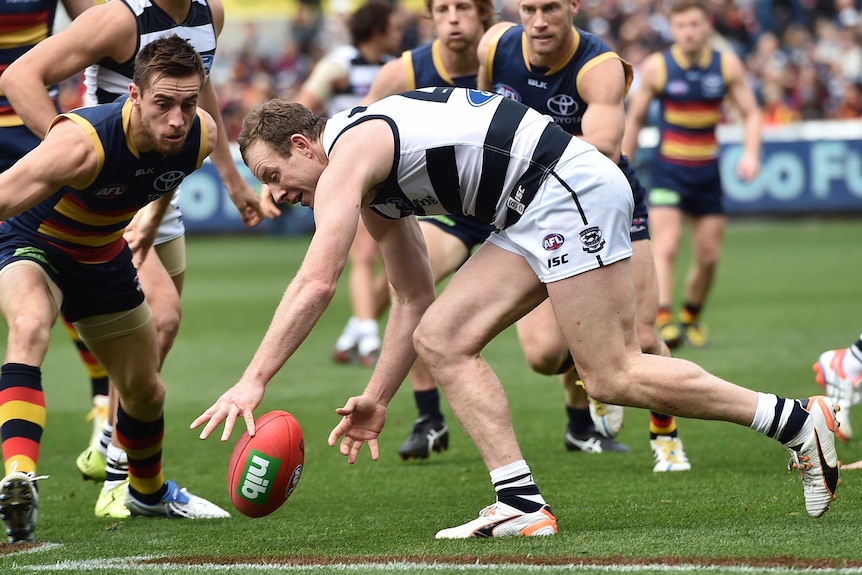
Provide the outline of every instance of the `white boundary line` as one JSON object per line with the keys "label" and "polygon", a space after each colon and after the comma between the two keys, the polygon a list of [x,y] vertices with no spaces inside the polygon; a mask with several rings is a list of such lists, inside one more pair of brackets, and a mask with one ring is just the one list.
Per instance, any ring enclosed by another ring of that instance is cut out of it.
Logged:
{"label": "white boundary line", "polygon": [[746,574],[757,573],[786,574],[836,574],[847,575],[862,574],[862,567],[838,568],[772,567],[719,565],[711,566],[690,564],[670,565],[658,563],[597,565],[581,564],[555,565],[499,564],[460,564],[397,562],[383,563],[343,563],[306,565],[237,563],[231,564],[142,563],[158,558],[153,556],[115,558],[58,562],[45,565],[25,565],[15,566],[30,572],[50,572],[61,573],[68,572],[117,571],[154,572],[227,572],[240,570],[263,572],[301,572],[324,569],[348,573],[368,571],[396,573],[422,571],[456,571],[471,572],[492,571],[498,573],[502,571],[551,573],[560,572],[581,572],[634,573],[645,571],[670,573],[689,572],[713,572]]}

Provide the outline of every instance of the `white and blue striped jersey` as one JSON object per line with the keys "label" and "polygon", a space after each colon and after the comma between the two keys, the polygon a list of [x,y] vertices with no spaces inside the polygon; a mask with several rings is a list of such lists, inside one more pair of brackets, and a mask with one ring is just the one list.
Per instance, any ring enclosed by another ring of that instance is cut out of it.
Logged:
{"label": "white and blue striped jersey", "polygon": [[439,87],[416,90],[385,98],[367,107],[358,107],[335,115],[327,121],[322,140],[327,155],[344,132],[364,121],[378,118],[388,122],[394,135],[395,155],[390,175],[369,206],[382,216],[394,219],[411,215],[463,214],[472,216],[499,229],[505,229],[518,221],[542,184],[563,156],[567,158],[595,149],[592,145],[568,134],[549,118],[522,104],[496,94],[463,88]]}
{"label": "white and blue striped jersey", "polygon": [[126,62],[118,63],[106,58],[94,66],[89,66],[85,72],[86,98],[87,105],[111,102],[119,96],[128,93],[128,88],[133,78],[135,57],[142,47],[159,38],[175,34],[188,41],[202,57],[205,69],[208,74],[212,65],[217,43],[217,37],[210,8],[205,0],[192,0],[189,13],[183,23],[177,24],[171,16],[150,0],[108,0],[121,2],[127,6],[136,19],[138,32],[137,45],[133,56]]}

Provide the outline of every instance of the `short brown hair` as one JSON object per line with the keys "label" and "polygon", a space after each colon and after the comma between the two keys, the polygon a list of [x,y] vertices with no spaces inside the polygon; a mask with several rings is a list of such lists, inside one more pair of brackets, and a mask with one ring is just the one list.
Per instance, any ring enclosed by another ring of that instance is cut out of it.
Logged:
{"label": "short brown hair", "polygon": [[[480,16],[483,26],[486,31],[499,20],[495,11],[494,0],[471,0],[474,4]],[[430,15],[432,14],[433,6],[435,0],[426,0],[424,1],[426,12]]]}
{"label": "short brown hair", "polygon": [[670,7],[670,14],[676,14],[684,12],[690,9],[700,9],[705,15],[709,15],[708,5],[706,0],[673,0]]}
{"label": "short brown hair", "polygon": [[238,142],[241,155],[245,161],[247,148],[255,142],[259,141],[270,146],[273,150],[286,158],[291,157],[291,144],[290,139],[293,134],[302,134],[311,141],[317,141],[321,136],[326,120],[310,111],[307,107],[297,103],[293,103],[278,99],[275,99],[255,105],[243,120],[242,128],[238,137]]}
{"label": "short brown hair", "polygon": [[207,77],[201,57],[191,44],[175,34],[160,38],[142,47],[135,58],[133,81],[141,92],[152,86],[156,79],[166,76],[180,78],[197,74],[200,79],[200,83],[202,87]]}
{"label": "short brown hair", "polygon": [[351,14],[347,23],[353,45],[358,46],[373,39],[377,35],[383,35],[387,33],[390,16],[395,12],[392,4],[379,0],[371,0]]}

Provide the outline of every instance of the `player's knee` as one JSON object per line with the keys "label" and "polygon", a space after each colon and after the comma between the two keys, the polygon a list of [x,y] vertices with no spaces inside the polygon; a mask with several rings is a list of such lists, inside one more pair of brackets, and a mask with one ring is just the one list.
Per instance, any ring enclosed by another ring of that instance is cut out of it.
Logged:
{"label": "player's knee", "polygon": [[130,376],[126,379],[118,378],[115,382],[125,410],[131,414],[149,413],[160,410],[164,404],[165,396],[165,386],[154,370],[153,374]]}
{"label": "player's knee", "polygon": [[163,360],[172,346],[178,334],[181,318],[181,308],[176,308],[159,314],[154,318],[158,341],[160,356]]}
{"label": "player's knee", "polygon": [[26,349],[33,350],[47,350],[50,337],[51,323],[45,318],[30,314],[17,314],[10,319],[8,324],[10,345],[13,340],[16,346],[20,346]]}

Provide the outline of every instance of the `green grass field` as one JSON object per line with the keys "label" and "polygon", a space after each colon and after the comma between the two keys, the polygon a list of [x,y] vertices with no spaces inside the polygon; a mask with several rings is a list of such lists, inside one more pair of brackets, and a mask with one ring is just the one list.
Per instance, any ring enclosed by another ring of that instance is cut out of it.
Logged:
{"label": "green grass field", "polygon": [[[693,468],[688,473],[654,474],[648,443],[648,413],[628,408],[620,440],[632,446],[631,454],[586,455],[563,450],[565,415],[559,381],[531,373],[510,329],[490,344],[485,356],[501,377],[510,399],[517,436],[541,490],[559,518],[560,533],[553,538],[450,541],[434,540],[436,530],[469,520],[495,496],[480,456],[446,408],[452,430],[450,450],[424,461],[401,462],[395,450],[409,432],[415,412],[409,388],[398,393],[391,404],[377,463],[367,453],[352,467],[325,440],[338,419],[333,410],[362,389],[370,371],[331,363],[329,350],[349,313],[345,284],[309,339],[272,382],[257,416],[275,408],[291,411],[303,426],[307,450],[301,483],[286,505],[267,518],[191,521],[155,519],[103,520],[92,515],[99,487],[80,479],[73,461],[88,441],[89,384],[71,343],[57,326],[43,372],[49,414],[39,471],[51,477],[40,483],[41,503],[37,539],[45,545],[25,550],[0,546],[0,573],[247,573],[299,571],[370,573],[410,572],[457,573],[472,569],[506,574],[539,571],[594,573],[630,571],[640,573],[691,572],[735,573],[786,572],[822,567],[822,572],[862,573],[862,472],[845,472],[837,501],[823,518],[813,520],[805,513],[799,474],[786,472],[787,453],[780,445],[745,428],[726,423],[679,420],[679,429]],[[735,221],[729,229],[718,281],[705,317],[714,338],[711,348],[677,353],[740,385],[796,398],[818,393],[810,366],[822,350],[849,345],[862,329],[862,274],[858,254],[862,222],[833,220]],[[241,237],[189,238],[183,327],[163,373],[168,389],[164,467],[168,477],[230,510],[225,471],[234,441],[200,440],[188,424],[237,380],[261,339],[278,299],[300,263],[307,238]],[[862,460],[862,438],[838,448],[842,461]],[[853,418],[862,431],[862,409]]]}

